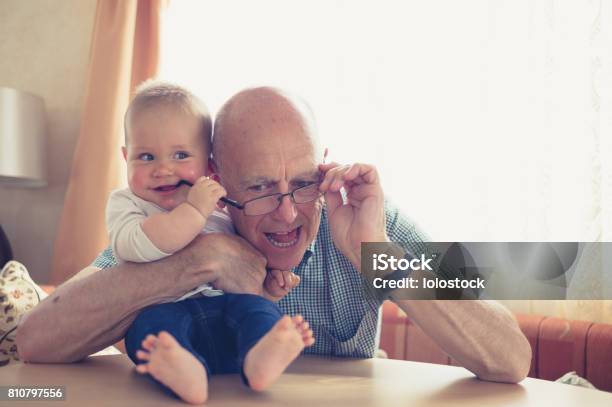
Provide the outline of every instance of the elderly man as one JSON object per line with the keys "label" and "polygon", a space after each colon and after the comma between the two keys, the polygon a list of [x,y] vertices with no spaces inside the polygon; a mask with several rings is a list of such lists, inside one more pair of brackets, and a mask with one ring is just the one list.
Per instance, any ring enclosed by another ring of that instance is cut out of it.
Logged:
{"label": "elderly man", "polygon": [[[17,339],[21,358],[34,362],[66,362],[78,360],[121,339],[140,309],[149,305],[175,299],[196,285],[209,283],[227,292],[260,293],[266,266],[272,269],[293,270],[302,281],[278,305],[287,314],[302,314],[311,323],[317,342],[307,352],[339,356],[372,357],[376,351],[380,301],[363,293],[361,273],[361,242],[397,241],[418,243],[423,240],[418,231],[394,209],[387,208],[376,169],[366,164],[340,165],[322,163],[323,155],[317,141],[310,112],[304,104],[276,89],[257,88],[243,91],[230,99],[222,108],[215,123],[212,166],[229,197],[243,205],[243,209],[228,208],[239,236],[215,235],[201,236],[177,254],[153,263],[117,265],[108,249],[88,268],[60,287],[27,316],[18,330]],[[531,361],[531,348],[510,313],[497,303],[480,301],[436,301],[396,300],[398,305],[455,360],[484,380],[518,382],[526,376]],[[319,190],[325,198],[309,189],[320,181]],[[343,200],[340,189],[345,188],[347,200]]]}

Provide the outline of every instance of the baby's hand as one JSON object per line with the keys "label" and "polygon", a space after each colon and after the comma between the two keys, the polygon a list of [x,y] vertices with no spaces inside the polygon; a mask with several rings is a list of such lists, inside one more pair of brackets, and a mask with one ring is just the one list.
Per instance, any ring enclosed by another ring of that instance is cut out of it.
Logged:
{"label": "baby's hand", "polygon": [[206,177],[200,177],[194,184],[189,191],[187,198],[187,202],[194,207],[201,213],[203,217],[207,219],[216,207],[220,198],[227,195],[226,190],[217,182]]}
{"label": "baby's hand", "polygon": [[290,271],[272,270],[268,272],[264,282],[264,296],[272,301],[278,301],[288,294],[290,290],[297,286],[300,281],[300,277]]}

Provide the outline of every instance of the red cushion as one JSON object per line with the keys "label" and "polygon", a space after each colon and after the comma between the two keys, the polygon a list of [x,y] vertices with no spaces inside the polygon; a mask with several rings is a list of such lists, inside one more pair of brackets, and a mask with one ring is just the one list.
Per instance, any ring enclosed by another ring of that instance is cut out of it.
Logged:
{"label": "red cushion", "polygon": [[569,371],[574,371],[583,378],[585,374],[585,367],[586,343],[589,330],[593,323],[586,321],[571,321],[559,318],[550,317],[545,319],[541,324],[540,333],[540,339],[538,345],[538,376],[543,379],[550,380],[555,380],[559,378]]}
{"label": "red cushion", "polygon": [[594,324],[590,329],[586,345],[586,378],[595,386],[599,389],[608,391],[612,391],[612,325],[608,324]]}

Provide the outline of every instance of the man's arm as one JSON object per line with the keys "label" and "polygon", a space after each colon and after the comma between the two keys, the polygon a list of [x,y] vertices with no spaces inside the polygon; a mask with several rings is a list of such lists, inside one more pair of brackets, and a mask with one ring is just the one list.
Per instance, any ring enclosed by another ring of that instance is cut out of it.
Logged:
{"label": "man's arm", "polygon": [[[517,382],[525,378],[528,372],[531,360],[531,348],[511,314],[502,306],[494,302],[476,301],[450,301],[404,300],[396,302],[446,353],[483,380]],[[390,217],[385,211],[384,198],[377,171],[373,166],[365,164],[341,165],[334,163],[319,165],[325,176],[320,188],[325,194],[331,231],[335,244],[350,261],[357,270],[361,270],[361,242],[383,242],[391,240],[421,242],[423,237],[415,228],[396,214]],[[342,197],[340,191],[342,187],[346,190],[346,203]],[[392,225],[386,225],[390,222],[397,222]]]}
{"label": "man's arm", "polygon": [[482,380],[515,383],[519,382],[527,376],[531,361],[531,348],[527,340],[520,330],[512,314],[501,305],[493,301],[468,301],[418,300],[397,300],[396,302],[417,325],[449,355],[461,365],[469,370]]}
{"label": "man's arm", "polygon": [[115,267],[100,270],[90,267],[83,270],[56,290],[23,318],[17,331],[17,345],[20,357],[27,362],[61,363],[77,361],[116,342],[122,338],[139,311],[146,306],[175,299],[194,287],[206,283],[211,283],[217,288],[229,292],[261,294],[266,260],[244,240],[236,236],[216,234],[203,235],[199,236],[187,247],[174,255],[156,262],[143,264],[128,263]]}
{"label": "man's arm", "polygon": [[[401,290],[391,291],[391,299],[429,336],[449,355],[461,365],[469,370],[482,380],[516,383],[527,377],[531,362],[531,348],[511,312],[495,301],[408,300]],[[416,253],[426,252],[425,236],[396,209],[388,209],[386,213],[387,233],[391,241],[404,242]],[[413,273],[419,280],[426,275],[418,271]],[[400,253],[395,257],[403,257]]]}

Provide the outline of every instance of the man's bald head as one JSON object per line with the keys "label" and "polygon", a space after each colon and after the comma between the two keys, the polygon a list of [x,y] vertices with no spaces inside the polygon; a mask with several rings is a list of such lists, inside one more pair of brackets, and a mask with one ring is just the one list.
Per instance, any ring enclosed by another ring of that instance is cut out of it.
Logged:
{"label": "man's bald head", "polygon": [[299,128],[303,134],[309,138],[318,156],[322,156],[313,115],[311,108],[304,100],[280,89],[271,87],[260,87],[246,89],[233,96],[222,107],[218,113],[214,123],[212,152],[214,160],[219,170],[238,145],[251,142],[258,142],[252,137],[261,137],[269,126],[283,125],[288,128]]}

